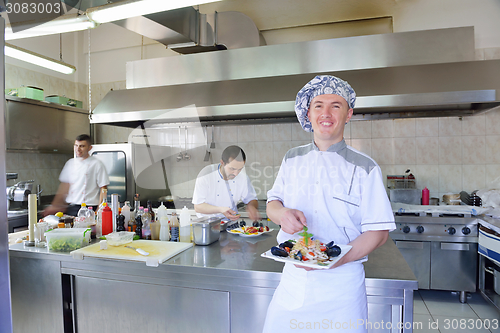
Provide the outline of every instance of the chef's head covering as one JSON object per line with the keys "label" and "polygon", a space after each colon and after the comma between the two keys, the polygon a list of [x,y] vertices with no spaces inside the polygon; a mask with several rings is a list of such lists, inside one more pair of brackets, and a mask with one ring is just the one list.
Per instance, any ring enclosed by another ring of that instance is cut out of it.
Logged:
{"label": "chef's head covering", "polygon": [[348,104],[349,108],[354,108],[356,98],[356,94],[352,87],[345,81],[334,76],[326,75],[318,75],[309,82],[298,92],[295,103],[295,111],[298,119],[304,131],[313,132],[312,125],[307,115],[311,101],[317,96],[325,94],[333,94],[338,95],[345,99]]}

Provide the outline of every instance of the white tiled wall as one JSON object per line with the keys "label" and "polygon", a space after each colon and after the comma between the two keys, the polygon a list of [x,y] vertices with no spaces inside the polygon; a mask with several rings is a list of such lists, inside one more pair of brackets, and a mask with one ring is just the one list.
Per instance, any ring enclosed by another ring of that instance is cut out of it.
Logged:
{"label": "white tiled wall", "polygon": [[[347,143],[374,158],[381,167],[384,178],[388,174],[403,174],[408,168],[416,176],[418,188],[428,187],[432,197],[440,197],[447,193],[458,193],[463,190],[469,192],[482,188],[500,176],[500,112],[491,112],[483,115],[461,118],[455,117],[360,121],[352,121],[346,126],[345,137]],[[177,129],[169,134],[172,141],[172,158],[168,160],[171,179],[175,179],[174,194],[180,196],[191,196],[194,188],[194,180],[199,171],[206,165],[218,162],[224,148],[233,144],[241,146],[247,155],[246,172],[251,178],[260,198],[264,199],[273,182],[285,153],[290,148],[311,142],[312,135],[302,130],[298,123],[281,124],[220,126],[215,128],[216,149],[212,149],[211,162],[204,162],[206,143],[203,131],[191,134],[188,139],[188,148],[193,156],[189,161],[176,161],[175,156],[184,149],[184,132],[182,132],[180,146]],[[96,135],[98,143],[126,142],[131,129],[105,125],[98,128]]]}
{"label": "white tiled wall", "polygon": [[6,171],[11,172],[18,173],[18,180],[7,180],[7,186],[11,186],[20,181],[34,180],[33,190],[36,190],[38,184],[41,185],[42,191],[43,189],[42,195],[51,195],[55,194],[59,185],[59,175],[65,163],[68,159],[74,157],[70,154],[50,154],[28,153],[6,152]]}

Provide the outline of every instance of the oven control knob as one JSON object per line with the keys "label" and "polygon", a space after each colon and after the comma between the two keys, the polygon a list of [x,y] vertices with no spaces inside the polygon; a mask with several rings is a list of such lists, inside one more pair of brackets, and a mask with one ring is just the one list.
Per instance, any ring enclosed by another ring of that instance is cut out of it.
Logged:
{"label": "oven control knob", "polygon": [[424,231],[424,227],[422,226],[417,226],[416,230],[417,230],[418,233],[423,233]]}
{"label": "oven control knob", "polygon": [[410,227],[408,226],[404,226],[403,229],[404,234],[405,233],[409,233],[410,231]]}
{"label": "oven control knob", "polygon": [[471,231],[469,227],[463,227],[462,229],[462,233],[465,235],[467,235],[471,233]]}
{"label": "oven control knob", "polygon": [[454,235],[456,233],[456,229],[454,227],[450,227],[449,229],[448,227],[448,232],[450,235]]}

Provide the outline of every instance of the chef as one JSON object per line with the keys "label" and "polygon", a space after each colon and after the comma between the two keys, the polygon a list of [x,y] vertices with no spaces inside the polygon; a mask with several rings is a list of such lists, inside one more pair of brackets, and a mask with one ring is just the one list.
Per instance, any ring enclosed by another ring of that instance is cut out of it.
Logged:
{"label": "chef", "polygon": [[232,221],[239,219],[239,215],[236,205],[240,200],[245,204],[250,219],[254,221],[260,220],[260,215],[258,211],[258,207],[257,196],[248,176],[242,171],[246,161],[246,156],[243,150],[237,146],[233,145],[228,147],[224,150],[219,164],[215,164],[204,167],[200,172],[196,180],[192,202],[198,217],[211,216],[219,216]]}
{"label": "chef", "polygon": [[335,330],[349,332],[367,332],[367,301],[363,263],[369,253],[386,242],[389,231],[395,229],[393,213],[383,184],[381,170],[373,159],[347,145],[343,137],[345,126],[352,117],[356,96],[355,92],[348,83],[334,76],[322,75],[311,80],[297,94],[295,108],[298,120],[305,131],[313,132],[313,143],[290,149],[284,157],[274,185],[268,193],[267,214],[272,221],[281,226],[277,239],[279,243],[292,238],[299,239],[298,233],[306,226],[311,234],[323,243],[347,244],[353,247],[331,269],[318,270],[287,263],[284,268],[280,283],[268,308],[264,332],[293,332],[302,328],[310,331]]}
{"label": "chef", "polygon": [[54,214],[60,211],[72,216],[76,216],[83,203],[93,208],[95,213],[97,207],[103,200],[102,189],[106,188],[109,183],[109,178],[105,167],[101,161],[89,154],[92,148],[90,135],[83,134],[76,137],[74,147],[75,158],[68,160],[60,174],[59,179],[61,183],[51,205],[44,210],[44,215]]}

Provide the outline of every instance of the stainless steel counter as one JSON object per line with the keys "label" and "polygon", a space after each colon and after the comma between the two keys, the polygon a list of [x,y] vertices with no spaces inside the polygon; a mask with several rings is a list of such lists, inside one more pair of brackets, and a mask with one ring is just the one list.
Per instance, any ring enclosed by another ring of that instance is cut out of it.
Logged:
{"label": "stainless steel counter", "polygon": [[[278,284],[283,264],[268,259],[260,258],[260,254],[276,244],[275,232],[256,237],[246,238],[222,232],[220,241],[208,246],[195,246],[175,256],[158,267],[147,267],[144,263],[90,258],[75,260],[68,254],[52,253],[46,249],[24,248],[22,244],[14,244],[10,248],[12,279],[14,323],[15,331],[23,332],[40,325],[35,320],[32,327],[26,320],[25,313],[36,313],[37,302],[31,302],[22,296],[32,290],[37,291],[37,286],[43,286],[44,308],[38,320],[55,315],[45,312],[60,309],[61,317],[49,325],[56,328],[50,332],[61,332],[64,325],[77,325],[80,331],[97,331],[105,329],[110,332],[118,332],[123,329],[140,331],[157,330],[162,327],[182,331],[192,330],[216,332],[259,332],[262,327],[267,307]],[[385,245],[373,252],[365,266],[370,322],[413,322],[413,290],[417,289],[416,279],[393,241],[389,239]],[[108,319],[118,313],[123,314],[123,324],[110,325]],[[34,279],[33,268],[41,273]],[[61,292],[61,283],[70,293]],[[197,321],[190,321],[195,310]],[[401,331],[411,333],[411,329]],[[127,318],[129,312],[133,318]],[[60,299],[65,299],[64,306]],[[134,318],[142,318],[138,322]]]}

